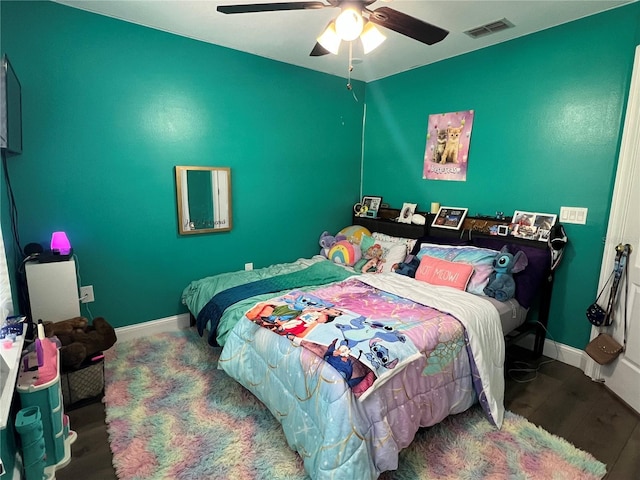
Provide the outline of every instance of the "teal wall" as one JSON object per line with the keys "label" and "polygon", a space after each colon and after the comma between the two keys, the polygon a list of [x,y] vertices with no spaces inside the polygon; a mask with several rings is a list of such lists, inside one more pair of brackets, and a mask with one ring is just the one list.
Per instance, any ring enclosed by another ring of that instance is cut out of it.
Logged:
{"label": "teal wall", "polygon": [[[192,279],[241,268],[249,261],[257,267],[318,253],[318,235],[324,230],[337,231],[350,222],[350,206],[357,200],[360,178],[363,102],[355,102],[342,79],[51,3],[2,1],[2,51],[8,54],[22,83],[24,153],[7,161],[19,214],[19,230],[22,246],[31,242],[47,244],[53,231],[65,229],[77,255],[83,285],[93,285],[96,301],[89,305],[94,316],[104,316],[113,326],[124,326],[187,312],[180,302],[180,294]],[[227,233],[178,236],[174,172],[174,165],[230,166],[232,177],[233,230]],[[364,83],[353,82],[358,98],[364,98]]]}
{"label": "teal wall", "polygon": [[[471,214],[520,209],[556,213],[561,205],[589,207],[588,225],[566,225],[571,241],[556,280],[549,331],[555,340],[582,349],[590,333],[583,311],[595,296],[635,45],[640,43],[640,4],[628,6],[367,84],[354,81],[358,103],[344,87],[344,79],[315,72],[99,16],[52,3],[2,1],[2,51],[9,54],[23,84],[25,153],[8,161],[18,207],[21,242],[47,242],[52,230],[66,229],[78,256],[83,285],[94,284],[96,302],[91,305],[93,314],[104,316],[117,327],[183,313],[179,294],[191,279],[240,268],[248,261],[260,266],[316,253],[318,231],[336,231],[349,222],[350,206],[358,199],[363,102],[367,107],[362,193],[381,196],[394,207],[414,201],[424,210],[430,202],[469,207]],[[226,233],[179,237],[178,233],[173,167],[177,165],[230,166],[233,180],[233,231]],[[475,109],[467,182],[428,181],[421,179],[428,114]],[[7,241],[6,203],[2,203],[2,221]]]}
{"label": "teal wall", "polygon": [[[590,326],[583,313],[596,293],[626,102],[635,48],[640,41],[640,5],[634,4],[367,84],[367,111],[365,140],[363,193],[383,196],[384,201],[398,208],[405,202],[418,203],[418,209],[427,210],[433,200],[443,205],[468,207],[470,214],[494,214],[498,210],[510,215],[516,210],[559,213],[560,206],[579,206],[589,208],[587,225],[566,225],[570,243],[556,278],[549,329],[552,337],[562,343],[582,349],[588,341]],[[422,176],[428,115],[475,109],[466,182],[424,180]]]}

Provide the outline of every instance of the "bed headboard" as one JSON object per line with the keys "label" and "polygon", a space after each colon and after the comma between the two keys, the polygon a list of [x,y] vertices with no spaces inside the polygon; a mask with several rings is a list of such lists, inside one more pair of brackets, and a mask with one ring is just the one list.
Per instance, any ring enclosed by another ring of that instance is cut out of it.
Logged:
{"label": "bed headboard", "polygon": [[[418,212],[426,218],[425,225],[399,223],[393,220],[399,216],[400,211],[396,209],[380,209],[378,218],[372,218],[353,216],[353,224],[363,226],[372,232],[378,232],[398,237],[420,239],[424,242],[447,244],[463,244],[499,250],[506,245],[510,252],[514,254],[522,249],[530,260],[524,272],[514,275],[520,293],[519,302],[528,309],[533,305],[537,305],[537,317],[527,322],[528,330],[521,332],[517,339],[532,330],[536,331],[534,351],[536,356],[542,355],[549,316],[554,277],[554,272],[551,268],[551,255],[547,242],[509,236],[489,235],[489,228],[496,225],[509,225],[511,218],[500,219],[480,217],[466,217],[461,230],[454,230],[431,227],[435,214]],[[416,254],[419,249],[419,243],[412,253]]]}

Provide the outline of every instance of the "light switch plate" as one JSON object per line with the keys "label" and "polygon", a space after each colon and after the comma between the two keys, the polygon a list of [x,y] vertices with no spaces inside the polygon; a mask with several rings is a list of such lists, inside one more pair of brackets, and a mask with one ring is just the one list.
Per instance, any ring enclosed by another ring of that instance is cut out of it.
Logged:
{"label": "light switch plate", "polygon": [[559,221],[563,223],[586,224],[588,208],[580,207],[564,207],[564,206],[560,208],[560,216]]}

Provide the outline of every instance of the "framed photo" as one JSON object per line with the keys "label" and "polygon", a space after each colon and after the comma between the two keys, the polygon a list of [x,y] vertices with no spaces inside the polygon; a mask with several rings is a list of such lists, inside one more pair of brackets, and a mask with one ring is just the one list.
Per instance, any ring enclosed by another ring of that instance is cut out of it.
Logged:
{"label": "framed photo", "polygon": [[432,223],[432,227],[459,230],[462,226],[468,211],[468,208],[450,207],[441,206],[438,212]]}
{"label": "framed photo", "polygon": [[372,218],[377,218],[380,207],[382,203],[382,197],[374,196],[364,196],[361,203],[362,205],[360,212],[360,216]]}
{"label": "framed photo", "polygon": [[398,223],[408,223],[408,224],[412,223],[412,217],[415,212],[417,205],[416,203],[404,203],[398,218]]}
{"label": "framed photo", "polygon": [[510,226],[511,234],[517,237],[531,240],[548,241],[551,229],[557,220],[557,215],[553,214],[542,213],[521,211],[516,210],[512,218],[512,222]]}

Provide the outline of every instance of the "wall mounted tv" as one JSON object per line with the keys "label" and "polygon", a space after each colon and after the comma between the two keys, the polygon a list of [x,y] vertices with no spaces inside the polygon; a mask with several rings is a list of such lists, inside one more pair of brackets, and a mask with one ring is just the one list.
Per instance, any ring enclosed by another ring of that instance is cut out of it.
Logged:
{"label": "wall mounted tv", "polygon": [[22,151],[22,116],[21,93],[21,86],[19,80],[12,67],[7,56],[3,55],[1,60],[0,71],[0,147],[2,151],[8,154],[20,154]]}

